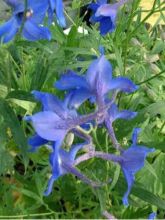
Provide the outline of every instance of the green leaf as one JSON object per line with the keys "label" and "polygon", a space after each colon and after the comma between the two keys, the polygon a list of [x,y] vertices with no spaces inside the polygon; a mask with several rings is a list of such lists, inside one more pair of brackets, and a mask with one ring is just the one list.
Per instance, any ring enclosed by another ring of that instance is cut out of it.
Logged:
{"label": "green leaf", "polygon": [[5,100],[1,99],[0,100],[0,113],[3,117],[6,124],[11,130],[13,137],[13,138],[20,149],[25,161],[24,162],[27,160],[27,141],[23,131],[21,127],[18,119],[15,113],[8,103]]}
{"label": "green leaf", "polygon": [[155,195],[147,190],[143,189],[139,187],[134,186],[132,190],[132,194],[137,197],[150,204],[157,206],[157,207],[162,209],[165,210],[165,200],[163,200],[159,197]]}
{"label": "green leaf", "polygon": [[114,176],[112,182],[110,186],[110,190],[112,190],[115,186],[118,180],[120,175],[120,171],[121,169],[120,165],[116,164],[116,170],[115,168]]}
{"label": "green leaf", "polygon": [[14,164],[14,160],[13,158],[9,153],[9,152],[1,147],[0,148],[0,175],[5,174],[8,172],[11,172],[13,169]]}

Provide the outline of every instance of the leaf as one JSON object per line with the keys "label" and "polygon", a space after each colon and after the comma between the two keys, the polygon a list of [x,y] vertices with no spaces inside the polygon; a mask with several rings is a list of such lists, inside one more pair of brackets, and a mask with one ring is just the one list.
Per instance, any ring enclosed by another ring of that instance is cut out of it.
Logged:
{"label": "leaf", "polygon": [[3,117],[6,124],[11,130],[13,137],[13,138],[20,149],[25,161],[27,162],[27,141],[23,131],[21,127],[18,119],[13,110],[5,100],[1,99],[0,100],[0,113]]}
{"label": "leaf", "polygon": [[20,192],[25,195],[31,198],[32,198],[38,202],[41,203],[43,202],[41,198],[35,193],[29,190],[25,189],[18,188],[14,186],[12,186],[13,189],[19,192]]}
{"label": "leaf", "polygon": [[155,170],[150,163],[146,160],[145,165],[146,169],[157,179],[158,179],[158,177]]}
{"label": "leaf", "polygon": [[158,114],[160,114],[165,120],[165,102],[163,101],[159,101],[150,105],[141,111],[144,112],[148,112],[151,116],[152,117]]}
{"label": "leaf", "polygon": [[159,197],[150,192],[149,191],[139,187],[134,186],[131,193],[135,196],[150,204],[157,206],[157,207],[162,209],[165,210],[165,200],[163,200]]}
{"label": "leaf", "polygon": [[44,58],[44,54],[40,54],[42,55],[39,57],[37,62],[36,63],[35,69],[33,73],[31,81],[30,90],[41,90],[41,89],[43,86],[47,78],[47,74],[49,67],[48,63],[46,58]]}
{"label": "leaf", "polygon": [[110,186],[110,190],[112,190],[115,186],[118,180],[120,175],[120,171],[121,169],[120,165],[116,164],[116,170],[115,168],[114,176],[112,182]]}
{"label": "leaf", "polygon": [[0,175],[6,174],[7,172],[11,172],[13,169],[14,164],[14,160],[13,158],[9,153],[9,152],[1,147],[0,148]]}

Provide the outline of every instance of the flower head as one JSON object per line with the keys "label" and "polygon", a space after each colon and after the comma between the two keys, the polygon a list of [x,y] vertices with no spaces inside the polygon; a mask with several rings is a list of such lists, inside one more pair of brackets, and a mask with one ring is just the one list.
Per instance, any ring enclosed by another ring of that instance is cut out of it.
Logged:
{"label": "flower head", "polygon": [[[22,29],[22,36],[29,41],[33,41],[42,39],[46,39],[50,40],[51,36],[50,32],[47,27],[43,27],[42,23],[46,13],[48,7],[47,0],[38,1],[36,0],[28,0],[27,5],[27,10],[25,15],[24,16],[25,6],[23,2],[24,1],[17,0],[19,1],[13,0],[8,0],[7,2],[13,9],[13,14],[12,16],[7,22],[0,26],[0,38],[1,42],[6,43],[12,40],[17,33],[20,29],[21,27]],[[24,21],[23,27],[24,28],[22,28],[22,24]]]}
{"label": "flower head", "polygon": [[153,212],[148,216],[148,220],[152,220],[156,219],[156,217],[157,213],[155,212]]}
{"label": "flower head", "polygon": [[49,180],[47,189],[45,193],[44,193],[47,197],[52,191],[53,183],[61,176],[66,175],[64,174],[70,173],[76,176],[84,182],[94,187],[98,187],[101,186],[100,184],[92,181],[82,174],[74,165],[76,155],[79,150],[84,147],[84,144],[78,144],[72,147],[68,152],[61,148],[60,149],[61,143],[59,142],[54,142],[52,149],[52,153],[50,155],[50,162],[52,173],[52,174]]}
{"label": "flower head", "polygon": [[89,67],[87,71],[85,76],[81,76],[72,71],[69,71],[65,74],[61,76],[60,80],[59,80],[55,83],[55,87],[59,89],[60,90],[67,90],[71,93],[70,104],[72,106],[77,107],[83,103],[83,102],[89,98],[96,100],[98,105],[102,105],[101,101],[102,102],[105,102],[105,95],[110,91],[114,90],[121,91],[129,93],[133,92],[138,88],[132,81],[125,77],[120,77],[112,78],[112,67],[110,63],[105,57],[106,56],[102,55],[101,56],[92,62]]}
{"label": "flower head", "polygon": [[114,4],[107,4],[107,1],[105,0],[98,0],[97,3],[91,3],[89,6],[89,8],[93,11],[93,15],[91,17],[90,21],[93,23],[99,22],[100,24],[100,33],[101,35],[105,35],[109,32],[113,32],[115,30],[116,24],[116,20],[118,9],[120,6],[126,2],[126,0],[121,0],[118,2]]}
{"label": "flower head", "polygon": [[128,197],[129,195],[134,182],[135,176],[136,173],[144,166],[144,162],[147,155],[149,153],[154,151],[154,149],[148,148],[144,146],[137,145],[137,138],[138,134],[140,131],[140,129],[136,128],[135,127],[132,137],[132,143],[131,147],[121,153],[119,165],[120,163],[122,170],[127,182],[127,190],[123,198],[123,203],[124,205],[128,205]]}
{"label": "flower head", "polygon": [[[42,111],[31,116],[27,116],[26,115],[25,120],[30,121],[32,121],[33,126],[37,134],[37,138],[38,140],[38,136],[45,140],[50,141],[56,141],[63,140],[65,136],[69,130],[72,126],[74,119],[77,115],[76,111],[67,109],[67,100],[68,100],[67,96],[63,103],[61,100],[60,100],[55,96],[51,94],[37,91],[33,91],[35,98],[41,102],[43,106],[43,111]],[[32,140],[36,140],[36,138]]]}

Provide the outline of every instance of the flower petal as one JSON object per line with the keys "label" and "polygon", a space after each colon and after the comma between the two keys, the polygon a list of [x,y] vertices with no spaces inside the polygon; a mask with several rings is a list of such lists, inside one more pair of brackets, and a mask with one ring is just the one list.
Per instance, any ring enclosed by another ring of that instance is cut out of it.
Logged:
{"label": "flower petal", "polygon": [[88,85],[85,78],[82,76],[77,75],[76,73],[70,70],[67,73],[61,76],[60,80],[56,81],[55,86],[57,89],[62,90],[67,90],[79,88],[88,88]]}
{"label": "flower petal", "polygon": [[37,134],[33,136],[28,139],[28,144],[32,146],[32,149],[31,147],[30,152],[32,152],[36,151],[36,150],[38,147],[43,145],[47,143],[48,141],[42,138],[38,135]]}
{"label": "flower petal", "polygon": [[81,88],[80,89],[74,90],[73,89],[72,94],[70,98],[69,106],[72,107],[77,108],[85,101],[89,98],[93,97],[93,94],[90,90]]}
{"label": "flower petal", "polygon": [[122,170],[126,179],[127,183],[127,190],[124,195],[122,200],[124,205],[127,206],[129,205],[128,198],[129,195],[131,191],[132,186],[134,182],[134,174],[123,168],[122,169]]}
{"label": "flower petal", "polygon": [[108,3],[107,2],[107,0],[97,0],[97,3],[101,5],[104,4]]}
{"label": "flower petal", "polygon": [[102,19],[100,21],[100,34],[103,36],[107,34],[109,31],[110,33],[113,32],[115,29],[115,23],[113,23],[110,17],[102,17]]}
{"label": "flower petal", "polygon": [[52,191],[54,181],[55,181],[61,176],[66,173],[65,169],[64,171],[61,165],[62,163],[62,162],[60,154],[60,150],[61,150],[60,148],[62,144],[63,139],[59,139],[58,141],[54,142],[53,147],[53,152],[51,153],[49,158],[51,167],[52,167],[52,175],[50,179],[49,180],[47,189],[44,194],[46,196],[48,196]]}
{"label": "flower petal", "polygon": [[[109,84],[112,78],[112,67],[110,63],[105,57],[103,54],[101,57],[93,61],[89,67],[87,71],[86,77],[87,81],[89,84],[91,88],[91,90],[95,91],[100,94],[100,96],[104,95],[109,89]],[[101,91],[97,91],[98,87],[99,84],[99,89],[101,89]]]}
{"label": "flower petal", "polygon": [[19,27],[17,21],[15,17],[12,17],[12,18],[2,25],[0,27],[0,41],[4,43],[6,43],[12,40],[16,34],[18,30]]}
{"label": "flower petal", "polygon": [[45,196],[49,196],[52,191],[53,186],[54,182],[55,181],[60,177],[56,176],[56,177],[52,175],[49,180],[48,183],[47,189],[44,193]]}
{"label": "flower petal", "polygon": [[96,17],[99,16],[103,16],[110,17],[113,22],[116,20],[117,10],[118,9],[117,4],[104,4],[100,6],[97,10],[95,15]]}
{"label": "flower petal", "polygon": [[25,120],[30,121],[32,121],[33,126],[37,134],[44,139],[51,141],[56,141],[60,139],[63,139],[67,131],[67,126],[65,122],[56,114],[50,111],[43,111],[45,112],[40,112],[33,115],[34,116],[29,116],[25,117]]}
{"label": "flower petal", "polygon": [[134,128],[132,136],[132,145],[136,145],[137,143],[138,136],[141,131],[141,128]]}
{"label": "flower petal", "polygon": [[50,40],[51,38],[51,34],[48,28],[46,27],[36,25],[33,21],[32,23],[32,19],[28,19],[25,23],[24,26],[23,31],[22,33],[24,38],[30,41],[34,41],[44,39]]}
{"label": "flower petal", "polygon": [[156,217],[157,213],[155,212],[153,212],[148,216],[148,220],[154,220]]}
{"label": "flower petal", "polygon": [[109,89],[112,90],[117,90],[129,93],[131,93],[137,90],[138,88],[138,86],[137,86],[129,79],[125,77],[118,77],[114,79],[113,78],[109,85]]}
{"label": "flower petal", "polygon": [[81,143],[83,144],[77,144],[71,147],[70,151],[69,152],[69,157],[70,161],[74,162],[76,156],[79,150],[83,148],[85,144],[86,146],[86,143]]}
{"label": "flower petal", "polygon": [[137,114],[136,112],[128,111],[130,110],[125,110],[119,111],[117,106],[114,102],[113,106],[112,104],[110,108],[108,111],[108,112],[110,119],[111,122],[115,121],[117,119],[126,119],[128,120],[134,118]]}
{"label": "flower petal", "polygon": [[122,160],[121,164],[125,169],[129,170],[134,173],[140,170],[144,165],[145,159],[148,153],[155,151],[153,150],[155,149],[148,148],[144,146],[132,146],[126,150],[122,153],[123,161]]}
{"label": "flower petal", "polygon": [[43,107],[43,111],[50,111],[54,112],[59,116],[63,118],[66,118],[67,114],[67,110],[66,107],[64,107],[63,103],[55,96],[49,93],[46,93],[37,91],[33,91],[32,93],[36,99],[40,101],[42,103]]}
{"label": "flower petal", "polygon": [[66,25],[66,23],[64,13],[63,3],[62,0],[57,0],[55,1],[56,7],[55,5],[56,14],[58,21],[58,22],[61,27],[65,27]]}

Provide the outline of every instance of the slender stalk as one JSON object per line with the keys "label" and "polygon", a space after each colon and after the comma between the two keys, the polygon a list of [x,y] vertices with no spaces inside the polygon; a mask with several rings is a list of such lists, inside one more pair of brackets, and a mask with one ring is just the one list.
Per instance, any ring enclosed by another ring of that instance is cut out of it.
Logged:
{"label": "slender stalk", "polygon": [[165,69],[163,70],[159,73],[155,75],[150,78],[143,81],[139,83],[137,83],[137,85],[141,85],[154,79],[155,78],[156,78],[164,73],[165,73]]}
{"label": "slender stalk", "polygon": [[109,220],[117,220],[115,217],[105,210],[106,211],[103,211],[102,215],[104,216]]}
{"label": "slender stalk", "polygon": [[121,148],[119,142],[117,140],[113,127],[111,122],[108,118],[108,116],[105,121],[106,127],[108,131],[110,137],[114,147],[117,149],[115,150],[119,150]]}
{"label": "slender stalk", "polygon": [[84,154],[81,156],[80,156],[75,160],[74,165],[75,166],[83,162],[93,158],[100,158],[107,161],[107,160],[115,162],[120,162],[121,160],[120,156],[115,155],[113,154],[105,153],[101,151],[94,151],[96,152],[91,152]]}

